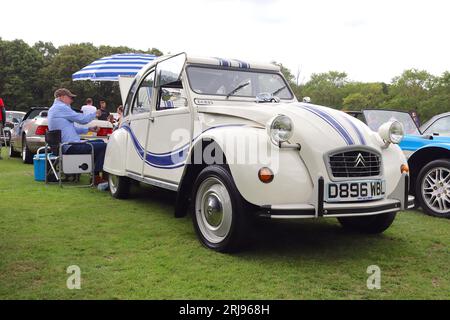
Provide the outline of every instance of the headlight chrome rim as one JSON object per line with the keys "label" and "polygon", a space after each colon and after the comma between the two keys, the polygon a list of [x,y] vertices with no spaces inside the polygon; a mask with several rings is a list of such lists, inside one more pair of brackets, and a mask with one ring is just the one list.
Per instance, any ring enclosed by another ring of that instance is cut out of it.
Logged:
{"label": "headlight chrome rim", "polygon": [[399,144],[403,138],[404,136],[404,131],[403,124],[397,120],[393,120],[385,123],[379,127],[378,132],[379,136],[386,142],[388,143]]}
{"label": "headlight chrome rim", "polygon": [[288,116],[284,115],[278,115],[270,120],[267,125],[267,129],[269,137],[270,137],[272,142],[276,145],[280,145],[281,143],[289,141],[292,137],[294,129],[294,125],[292,121]]}
{"label": "headlight chrome rim", "polygon": [[389,134],[390,142],[395,144],[399,144],[403,138],[404,136],[404,129],[402,124],[398,121],[393,121],[389,129]]}

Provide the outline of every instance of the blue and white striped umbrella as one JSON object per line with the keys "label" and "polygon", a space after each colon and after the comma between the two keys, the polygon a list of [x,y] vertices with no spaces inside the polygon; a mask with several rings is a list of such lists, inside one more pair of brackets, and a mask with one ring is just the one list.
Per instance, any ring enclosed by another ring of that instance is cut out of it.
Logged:
{"label": "blue and white striped umbrella", "polygon": [[127,53],[125,54],[117,54],[105,57],[95,61],[72,75],[73,81],[83,80],[100,81],[118,81],[118,76],[135,76],[141,69],[145,65],[156,58],[156,55],[146,54],[139,54]]}

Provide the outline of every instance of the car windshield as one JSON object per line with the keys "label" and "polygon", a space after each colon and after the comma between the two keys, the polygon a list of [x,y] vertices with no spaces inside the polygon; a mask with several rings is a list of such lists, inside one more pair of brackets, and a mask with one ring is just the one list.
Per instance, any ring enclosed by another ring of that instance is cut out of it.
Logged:
{"label": "car windshield", "polygon": [[13,118],[18,119],[16,120],[21,121],[25,114],[26,113],[10,111],[6,111],[6,120],[10,122],[12,122]]}
{"label": "car windshield", "polygon": [[367,124],[373,131],[377,131],[380,126],[385,123],[391,121],[396,120],[403,124],[404,129],[406,134],[419,135],[421,134],[416,125],[410,114],[406,112],[393,111],[385,110],[364,110],[364,114]]}
{"label": "car windshield", "polygon": [[445,135],[450,135],[450,114],[449,116],[443,117],[435,121],[429,126],[427,124],[423,126],[428,128],[424,131],[424,133],[429,134],[440,133],[438,134]]}
{"label": "car windshield", "polygon": [[28,116],[27,115],[27,120],[30,119],[32,119],[38,116],[39,116],[39,114],[43,111],[48,111],[45,109],[35,109],[31,111],[30,112]]}
{"label": "car windshield", "polygon": [[226,97],[236,96],[241,97],[255,97],[262,94],[267,94],[279,97],[281,99],[293,99],[293,95],[284,79],[278,73],[250,70],[223,69],[210,67],[188,66],[187,72],[190,85],[193,91],[199,94],[208,95],[214,95]]}

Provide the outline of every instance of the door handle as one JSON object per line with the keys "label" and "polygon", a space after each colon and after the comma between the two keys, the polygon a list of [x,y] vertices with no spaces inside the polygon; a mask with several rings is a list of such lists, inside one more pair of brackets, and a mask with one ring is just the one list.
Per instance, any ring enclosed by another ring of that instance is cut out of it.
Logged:
{"label": "door handle", "polygon": [[150,117],[149,119],[152,123],[156,120],[155,119],[154,117]]}

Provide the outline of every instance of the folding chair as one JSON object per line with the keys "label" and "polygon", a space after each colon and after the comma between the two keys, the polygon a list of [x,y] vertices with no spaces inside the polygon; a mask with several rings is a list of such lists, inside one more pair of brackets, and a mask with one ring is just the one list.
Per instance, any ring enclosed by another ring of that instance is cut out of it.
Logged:
{"label": "folding chair", "polygon": [[[45,183],[48,183],[49,174],[54,175],[61,188],[63,182],[62,175],[71,175],[90,174],[90,184],[81,186],[86,187],[92,187],[94,184],[95,169],[94,160],[94,148],[91,143],[85,142],[75,142],[61,143],[61,130],[54,130],[52,131],[47,131],[45,135],[45,140],[46,144],[44,148],[45,150]],[[91,152],[87,154],[64,154],[63,150],[65,145],[66,146],[78,145],[76,144],[88,144],[91,148]]]}

